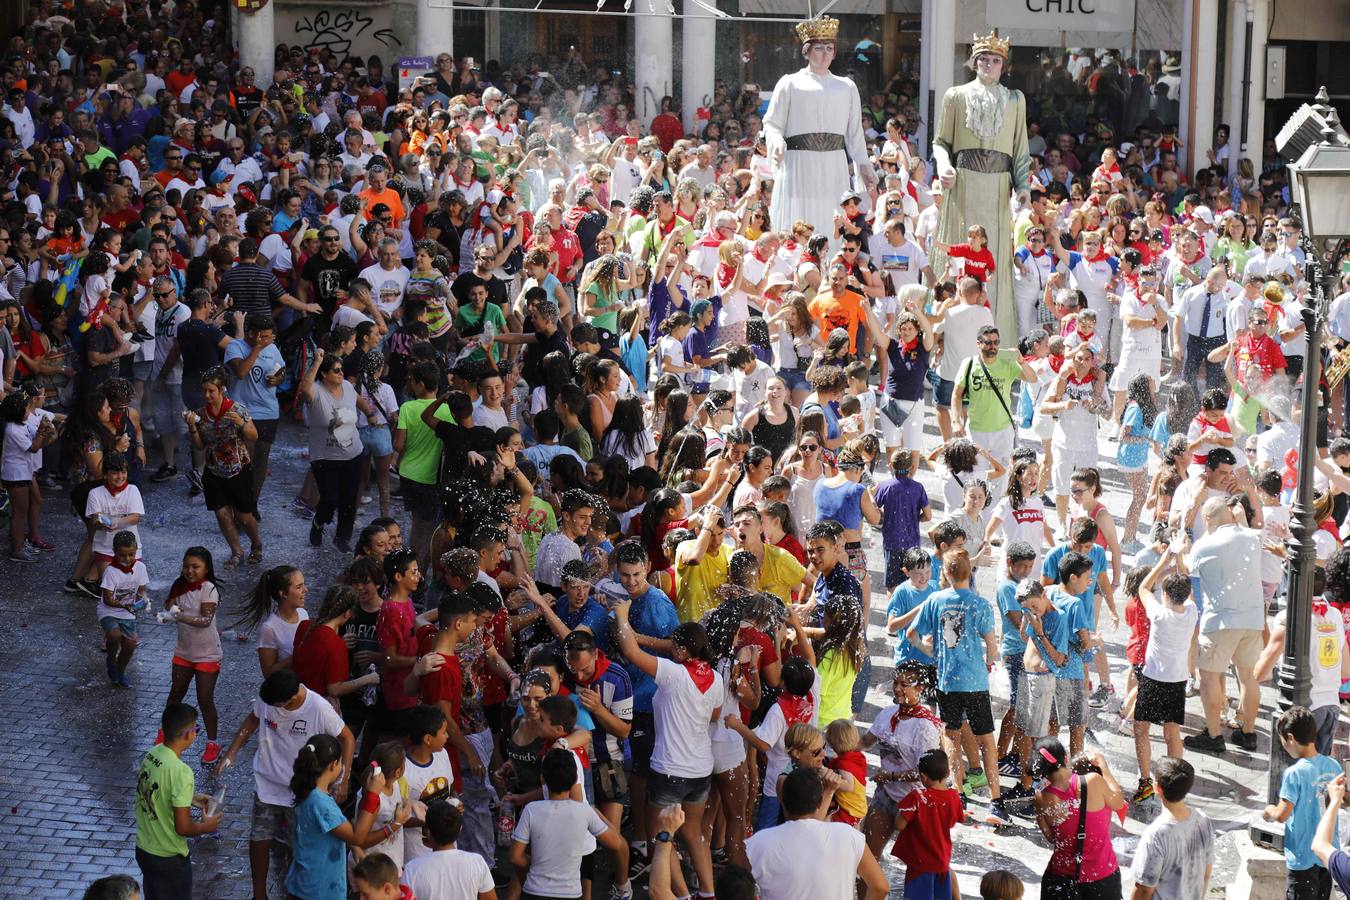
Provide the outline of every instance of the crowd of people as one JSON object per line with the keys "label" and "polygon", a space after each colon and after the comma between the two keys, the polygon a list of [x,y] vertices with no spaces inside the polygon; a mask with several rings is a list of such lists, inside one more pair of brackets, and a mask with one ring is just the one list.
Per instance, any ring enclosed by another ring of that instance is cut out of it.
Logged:
{"label": "crowd of people", "polygon": [[[290,898],[619,897],[883,898],[890,888],[879,859],[894,857],[906,897],[1021,897],[1023,882],[1005,870],[957,887],[964,822],[1037,827],[1053,853],[1039,885],[1046,896],[1120,897],[1111,819],[1130,805],[1151,820],[1131,861],[1136,896],[1205,897],[1214,856],[1214,825],[1188,802],[1196,754],[1255,753],[1259,691],[1282,656],[1301,391],[1318,391],[1317,574],[1310,706],[1286,712],[1274,736],[1295,759],[1265,816],[1283,822],[1291,896],[1325,898],[1350,872],[1333,830],[1345,783],[1331,757],[1350,656],[1341,610],[1350,604],[1350,551],[1341,547],[1350,489],[1344,386],[1307,381],[1308,259],[1277,157],[1229,166],[1225,132],[1202,169],[1186,174],[1166,105],[1144,103],[1129,134],[1037,120],[1029,205],[1012,209],[1014,295],[994,296],[987,227],[973,223],[964,245],[933,240],[944,192],[912,136],[914,86],[895,80],[863,109],[879,185],[841,196],[831,222],[769,222],[774,173],[753,99],[720,92],[694,135],[670,112],[639,122],[622,80],[572,59],[477,67],[442,53],[433,73],[398,91],[382,61],[279,46],[271,85],[232,58],[223,6],[40,2],[0,68],[2,429],[10,572],[62,570],[67,592],[96,601],[110,691],[164,676],[157,660],[131,664],[148,619],[177,627],[161,730],[138,772],[135,857],[148,900],[192,896],[191,839],[220,827],[220,797],[202,789],[253,756],[248,858],[254,898],[266,898],[275,855]],[[141,548],[147,504],[208,509],[168,593],[154,592]],[[218,721],[222,625],[258,647],[257,693],[242,723]],[[307,528],[309,544],[344,554],[343,573],[311,603],[304,570],[269,553],[267,540]],[[285,516],[258,516],[276,443],[300,445],[309,469]],[[65,495],[84,532],[69,570],[44,533],[44,501]],[[1119,776],[1088,735],[1092,724],[1133,735],[1137,768]],[[1350,276],[1343,276],[1326,325],[1333,352],[1350,340]],[[892,667],[874,666],[867,629],[884,624]],[[130,897],[136,882],[114,875],[89,896]],[[990,309],[1016,306],[1018,334],[1000,334]],[[1130,496],[1123,518],[1102,500],[1109,484]]]}

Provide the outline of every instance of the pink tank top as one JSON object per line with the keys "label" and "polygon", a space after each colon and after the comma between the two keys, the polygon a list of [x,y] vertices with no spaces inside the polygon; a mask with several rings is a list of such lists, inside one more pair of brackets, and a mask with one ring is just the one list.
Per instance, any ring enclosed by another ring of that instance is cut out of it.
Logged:
{"label": "pink tank top", "polygon": [[[1044,789],[1059,801],[1051,812],[1055,834],[1054,847],[1049,869],[1055,874],[1072,877],[1078,869],[1075,857],[1076,839],[1079,826],[1079,776],[1074,774],[1066,790],[1048,786]],[[1096,882],[1113,874],[1119,866],[1109,838],[1111,809],[1104,804],[1100,810],[1087,812],[1084,847],[1080,883]]]}

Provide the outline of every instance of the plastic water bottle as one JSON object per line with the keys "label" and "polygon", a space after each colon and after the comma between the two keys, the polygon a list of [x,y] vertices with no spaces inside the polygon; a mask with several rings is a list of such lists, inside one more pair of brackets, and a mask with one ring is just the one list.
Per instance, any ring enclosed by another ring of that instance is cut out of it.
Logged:
{"label": "plastic water bottle", "polygon": [[156,619],[159,624],[174,624],[176,621],[176,615],[180,612],[180,608],[175,604],[165,611],[162,611],[156,614]]}
{"label": "plastic water bottle", "polygon": [[497,829],[496,842],[498,847],[505,847],[510,845],[516,822],[516,809],[510,802],[503,800],[500,806],[499,814],[497,818]]}
{"label": "plastic water bottle", "polygon": [[[363,689],[362,698],[363,704],[367,706],[374,706],[378,697],[378,684],[370,684]],[[373,674],[378,670],[374,664],[370,664],[367,670],[367,674]]]}

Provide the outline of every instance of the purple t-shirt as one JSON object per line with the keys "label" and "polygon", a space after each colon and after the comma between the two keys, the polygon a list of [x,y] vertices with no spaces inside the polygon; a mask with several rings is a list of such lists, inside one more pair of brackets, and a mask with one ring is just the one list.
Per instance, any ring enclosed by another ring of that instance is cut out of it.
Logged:
{"label": "purple t-shirt", "polygon": [[883,538],[883,546],[886,551],[900,551],[920,545],[919,518],[923,510],[929,503],[924,487],[918,482],[910,478],[899,479],[891,477],[877,485],[874,494],[875,503],[882,511],[881,529]]}

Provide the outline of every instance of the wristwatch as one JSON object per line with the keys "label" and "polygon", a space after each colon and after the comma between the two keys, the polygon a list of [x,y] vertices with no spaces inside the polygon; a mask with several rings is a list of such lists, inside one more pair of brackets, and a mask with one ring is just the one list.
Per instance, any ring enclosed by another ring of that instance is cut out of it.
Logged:
{"label": "wristwatch", "polygon": [[668,843],[672,841],[672,836],[670,832],[664,830],[657,833],[655,840],[662,843]]}

